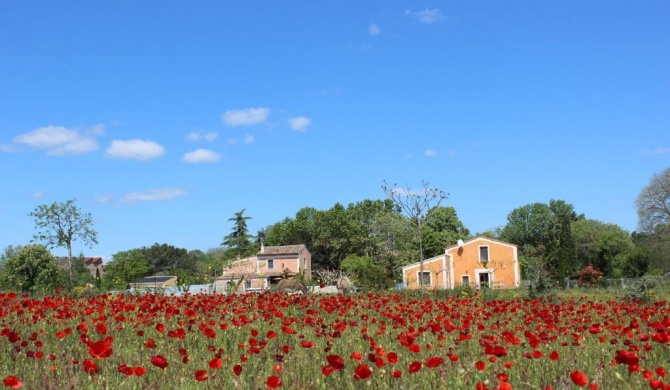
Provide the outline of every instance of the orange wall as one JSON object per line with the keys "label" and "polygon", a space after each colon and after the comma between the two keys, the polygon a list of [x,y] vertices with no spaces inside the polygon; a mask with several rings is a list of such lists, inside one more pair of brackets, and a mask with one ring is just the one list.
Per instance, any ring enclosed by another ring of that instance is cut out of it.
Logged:
{"label": "orange wall", "polygon": [[[424,287],[427,289],[440,289],[444,288],[444,280],[448,273],[444,269],[444,264],[442,260],[444,256],[437,256],[439,257],[424,260],[424,272],[431,272],[431,284]],[[417,264],[404,270],[404,279],[407,283],[406,288],[411,289],[415,289],[420,288],[418,281],[418,274],[420,271],[420,263],[415,263]],[[446,261],[446,268],[450,267],[448,261]]]}
{"label": "orange wall", "polygon": [[[481,271],[485,269],[493,269],[493,273],[490,277],[494,288],[515,288],[515,270],[518,265],[515,261],[515,255],[516,247],[482,239],[478,239],[467,243],[459,248],[452,248],[447,251],[447,255],[451,255],[453,260],[454,266],[453,272],[455,285],[460,285],[462,280],[462,275],[468,275],[470,279],[470,284],[473,285],[478,282],[477,276],[477,270]],[[479,259],[481,246],[488,246],[489,256],[489,261],[487,265],[482,264]]]}

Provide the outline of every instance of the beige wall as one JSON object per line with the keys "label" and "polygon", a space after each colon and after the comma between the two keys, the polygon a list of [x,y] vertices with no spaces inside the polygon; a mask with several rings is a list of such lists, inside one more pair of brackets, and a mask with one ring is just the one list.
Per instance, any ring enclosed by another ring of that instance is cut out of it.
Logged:
{"label": "beige wall", "polygon": [[[517,277],[515,273],[518,268],[518,261],[516,258],[517,247],[513,245],[485,239],[477,239],[467,243],[461,247],[456,247],[448,249],[446,253],[451,256],[453,263],[453,281],[456,286],[460,285],[464,275],[469,276],[470,283],[473,287],[478,284],[481,273],[488,273],[490,279],[489,284],[495,288],[516,288],[515,279]],[[489,261],[486,265],[480,262],[480,247],[488,247],[489,257]]]}
{"label": "beige wall", "polygon": [[[445,262],[445,255],[440,256],[424,260],[424,272],[430,272],[430,285],[425,285],[425,289],[438,289],[447,288],[450,286],[445,286],[445,279],[448,273],[446,269],[449,267],[448,261]],[[416,263],[407,268],[403,269],[403,276],[406,283],[406,289],[416,289],[420,288],[418,281],[418,275],[420,271],[420,263]]]}

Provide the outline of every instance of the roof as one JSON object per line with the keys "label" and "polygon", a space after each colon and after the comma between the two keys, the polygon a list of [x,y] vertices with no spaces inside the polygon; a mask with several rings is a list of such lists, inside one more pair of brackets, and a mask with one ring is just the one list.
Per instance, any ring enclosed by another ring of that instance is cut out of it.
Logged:
{"label": "roof", "polygon": [[149,284],[150,283],[155,283],[157,284],[166,282],[174,278],[176,278],[176,276],[148,276],[134,283],[137,283],[135,284],[145,283]]}
{"label": "roof", "polygon": [[258,252],[258,255],[270,255],[293,254],[297,254],[301,252],[306,249],[305,244],[300,244],[298,245],[272,246],[268,246],[263,248],[262,250]]}
{"label": "roof", "polygon": [[[482,240],[497,243],[503,245],[514,247],[518,247],[517,245],[503,241],[483,236],[478,236],[473,238],[472,238],[464,242],[462,246],[463,246],[467,245],[476,241]],[[445,248],[445,251],[448,251],[452,249],[458,248],[460,246],[457,244],[453,245],[452,245]]]}

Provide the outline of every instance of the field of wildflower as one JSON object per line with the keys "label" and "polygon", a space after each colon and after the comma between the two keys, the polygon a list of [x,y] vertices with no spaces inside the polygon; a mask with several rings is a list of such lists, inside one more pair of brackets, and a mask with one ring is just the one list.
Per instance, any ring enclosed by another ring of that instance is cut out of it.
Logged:
{"label": "field of wildflower", "polygon": [[590,297],[491,300],[478,295],[449,297],[427,293],[423,296],[401,293],[376,293],[345,295],[291,295],[271,292],[260,294],[236,295],[105,295],[83,298],[55,295],[38,299],[11,293],[0,293],[0,372],[5,388],[44,389],[363,389],[670,389],[666,370],[670,368],[670,306],[667,302],[603,301]]}

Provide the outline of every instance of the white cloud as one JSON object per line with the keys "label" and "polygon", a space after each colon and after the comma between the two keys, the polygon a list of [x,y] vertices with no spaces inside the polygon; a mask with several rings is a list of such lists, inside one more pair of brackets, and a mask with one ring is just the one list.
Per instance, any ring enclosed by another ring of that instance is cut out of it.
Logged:
{"label": "white cloud", "polygon": [[100,203],[108,203],[112,201],[114,197],[113,194],[101,194],[95,196],[95,200]]}
{"label": "white cloud", "polygon": [[210,142],[214,141],[218,136],[218,133],[214,132],[195,131],[191,131],[187,136],[187,139],[196,142],[203,140]]}
{"label": "white cloud", "polygon": [[15,145],[7,144],[0,144],[0,152],[12,152],[16,151],[16,149]]}
{"label": "white cloud", "polygon": [[58,156],[87,153],[98,149],[98,145],[95,136],[104,134],[104,125],[97,125],[91,128],[85,129],[81,132],[76,129],[71,129],[60,126],[50,126],[38,128],[27,133],[21,134],[14,137],[14,142],[18,144],[22,144],[34,149],[41,150],[45,150],[48,155]]}
{"label": "white cloud", "polygon": [[308,126],[313,122],[310,118],[303,116],[299,116],[289,119],[290,128],[291,127],[294,131],[298,131],[301,132],[306,131]]}
{"label": "white cloud", "polygon": [[113,140],[106,152],[106,156],[110,158],[125,159],[147,160],[161,156],[165,153],[165,149],[161,145],[156,142],[136,139],[130,140]]}
{"label": "white cloud", "polygon": [[250,144],[254,143],[255,139],[255,137],[247,134],[246,136],[245,134],[244,143],[246,144]]}
{"label": "white cloud", "polygon": [[239,126],[259,124],[265,122],[270,112],[270,108],[246,108],[248,109],[232,110],[228,110],[223,114],[222,119],[225,124],[229,126]]}
{"label": "white cloud", "polygon": [[422,24],[432,24],[441,20],[444,19],[444,15],[442,13],[439,9],[434,9],[430,10],[426,9],[421,11],[412,12],[408,10],[405,11],[405,15],[411,16],[415,18]]}
{"label": "white cloud", "polygon": [[211,163],[219,161],[222,157],[217,153],[207,149],[197,149],[197,150],[184,154],[182,158],[184,162],[191,163]]}
{"label": "white cloud", "polygon": [[657,149],[650,150],[648,153],[648,154],[653,155],[657,155],[670,154],[670,148],[655,148]]}
{"label": "white cloud", "polygon": [[435,157],[437,154],[437,152],[433,150],[426,150],[424,153],[425,156],[428,157]]}
{"label": "white cloud", "polygon": [[31,197],[34,199],[39,199],[44,197],[45,195],[42,191],[38,191],[34,193],[33,193]]}
{"label": "white cloud", "polygon": [[177,188],[166,188],[164,189],[154,189],[145,191],[128,193],[122,198],[121,202],[126,203],[132,203],[150,201],[162,201],[171,200],[176,198],[187,194],[185,190]]}
{"label": "white cloud", "polygon": [[375,24],[373,23],[368,26],[368,28],[369,34],[372,36],[377,36],[381,34],[381,29]]}

